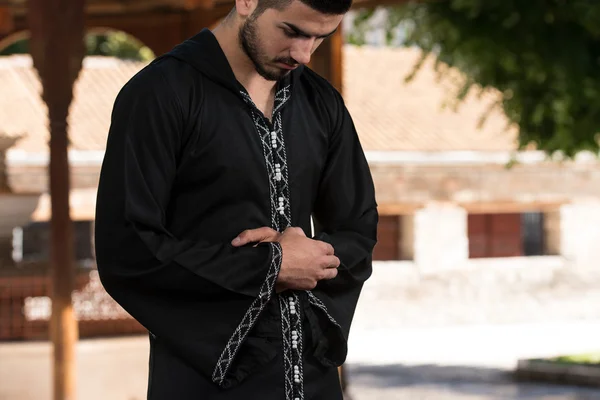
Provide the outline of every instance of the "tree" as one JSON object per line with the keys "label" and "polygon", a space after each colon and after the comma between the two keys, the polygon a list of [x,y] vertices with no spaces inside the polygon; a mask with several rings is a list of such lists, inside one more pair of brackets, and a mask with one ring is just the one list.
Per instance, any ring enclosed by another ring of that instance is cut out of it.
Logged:
{"label": "tree", "polygon": [[[459,103],[471,89],[484,90],[494,88],[500,92],[499,104],[510,121],[518,126],[520,149],[532,144],[550,154],[560,152],[570,157],[580,151],[587,150],[599,154],[600,113],[600,2],[593,0],[436,0],[414,2],[388,9],[386,31],[388,43],[394,41],[401,31],[404,46],[417,46],[423,50],[423,56],[408,79],[416,73],[428,55],[437,57],[436,69],[441,75],[445,65],[456,68],[464,74],[465,82],[455,95]],[[373,11],[365,9],[358,14],[350,40],[360,44]]]}
{"label": "tree", "polygon": [[123,32],[112,32],[104,34],[88,34],[86,37],[87,55],[96,55],[116,57],[122,59],[141,61],[151,61],[154,57],[153,52],[148,48],[130,36]]}

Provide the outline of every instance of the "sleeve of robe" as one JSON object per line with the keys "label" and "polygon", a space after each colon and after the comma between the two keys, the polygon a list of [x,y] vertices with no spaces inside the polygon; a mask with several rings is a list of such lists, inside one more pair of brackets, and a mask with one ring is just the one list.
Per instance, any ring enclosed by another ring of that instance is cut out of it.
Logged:
{"label": "sleeve of robe", "polygon": [[369,168],[352,120],[340,95],[336,92],[336,108],[334,112],[334,126],[330,137],[328,158],[321,180],[313,215],[315,227],[315,239],[324,241],[334,246],[335,254],[340,260],[337,277],[331,280],[320,281],[316,288],[307,292],[308,300],[305,304],[305,312],[310,324],[314,356],[325,366],[340,366],[345,360],[347,353],[347,343],[350,327],[363,283],[370,277],[372,270],[372,252],[377,240],[377,230],[378,216],[373,183]]}
{"label": "sleeve of robe", "polygon": [[[153,65],[138,75],[123,88],[116,100],[98,189],[95,243],[98,270],[105,289],[122,307],[176,354],[221,387],[229,387],[238,383],[257,366],[275,356],[275,350],[264,346],[260,339],[246,336],[266,304],[272,296],[281,261],[281,249],[278,243],[235,249],[228,243],[204,243],[176,237],[167,228],[166,211],[177,170],[177,156],[185,144],[185,113],[180,100],[167,81],[159,66]],[[254,354],[241,362],[236,357],[241,346],[246,354]]]}

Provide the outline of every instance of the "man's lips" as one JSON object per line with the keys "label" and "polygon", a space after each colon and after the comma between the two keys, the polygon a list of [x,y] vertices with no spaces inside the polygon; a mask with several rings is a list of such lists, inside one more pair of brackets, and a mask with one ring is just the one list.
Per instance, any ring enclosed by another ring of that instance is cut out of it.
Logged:
{"label": "man's lips", "polygon": [[292,70],[298,67],[296,66],[298,65],[292,65],[285,63],[281,62],[277,62],[278,66],[284,69]]}

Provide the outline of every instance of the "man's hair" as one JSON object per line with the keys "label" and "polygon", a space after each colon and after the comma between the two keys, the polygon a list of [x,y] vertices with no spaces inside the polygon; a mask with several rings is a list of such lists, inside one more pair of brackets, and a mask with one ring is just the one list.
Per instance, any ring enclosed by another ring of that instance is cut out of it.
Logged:
{"label": "man's hair", "polygon": [[[298,0],[300,1],[314,10],[324,14],[333,15],[340,15],[348,12],[352,4],[352,0]],[[283,10],[295,0],[259,0],[256,10],[254,12],[256,18],[268,9],[272,8],[278,10]]]}

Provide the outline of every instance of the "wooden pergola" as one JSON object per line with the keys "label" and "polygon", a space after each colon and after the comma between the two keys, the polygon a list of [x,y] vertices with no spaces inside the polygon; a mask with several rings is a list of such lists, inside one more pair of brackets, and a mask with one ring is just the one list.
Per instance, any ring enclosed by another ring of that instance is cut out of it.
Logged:
{"label": "wooden pergola", "polygon": [[[177,44],[190,37],[205,27],[212,27],[230,12],[234,4],[233,0],[53,0],[41,2],[34,0],[0,0],[0,45],[11,42],[11,38],[17,38],[31,34],[32,48],[36,46],[37,32],[43,31],[42,40],[52,54],[56,53],[57,49],[50,49],[56,37],[63,35],[59,41],[69,39],[72,57],[77,57],[74,46],[79,46],[80,38],[86,31],[94,29],[106,29],[124,31],[139,40],[157,55],[167,52]],[[340,29],[337,34],[322,44],[314,55],[310,66],[333,83],[337,88],[341,89],[341,81],[342,61],[341,57],[342,35]],[[355,0],[353,8],[372,7],[388,3],[399,3],[407,0]],[[41,61],[32,49],[35,66],[39,71],[45,67],[39,63],[58,62],[53,60]],[[78,67],[73,66],[77,72]],[[62,89],[68,91],[69,87]]]}
{"label": "wooden pergola", "polygon": [[[138,39],[159,55],[206,27],[212,27],[230,12],[234,4],[232,0],[6,0],[0,0],[0,46],[24,35],[29,36],[31,55],[42,84],[42,97],[48,108],[48,120],[50,135],[49,189],[51,196],[51,247],[52,311],[50,334],[54,349],[53,374],[54,400],[74,400],[76,391],[75,362],[75,347],[78,337],[77,325],[71,301],[74,285],[73,236],[69,209],[70,175],[68,156],[67,118],[73,95],[73,86],[79,74],[85,52],[83,39],[86,31],[97,28],[123,31]],[[342,92],[342,34],[341,29],[315,52],[310,66]],[[387,3],[399,3],[407,0],[355,0],[355,7],[372,7]]]}

